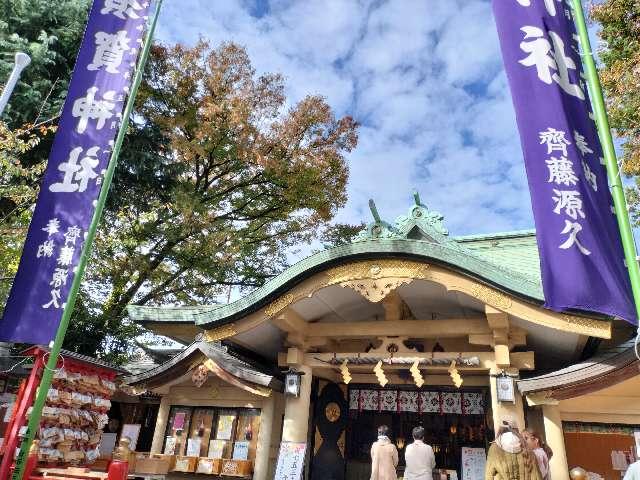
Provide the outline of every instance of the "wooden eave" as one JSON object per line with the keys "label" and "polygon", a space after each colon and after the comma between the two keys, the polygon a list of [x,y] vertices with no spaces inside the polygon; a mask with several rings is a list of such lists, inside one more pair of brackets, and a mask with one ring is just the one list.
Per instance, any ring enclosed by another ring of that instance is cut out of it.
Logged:
{"label": "wooden eave", "polygon": [[635,355],[633,339],[617,347],[608,349],[586,361],[547,374],[517,381],[518,388],[523,395],[537,394],[558,400],[573,398],[595,392],[615,385],[640,374],[640,362]]}
{"label": "wooden eave", "polygon": [[198,340],[190,345],[184,350],[161,365],[148,371],[123,378],[123,382],[133,387],[143,387],[147,389],[158,388],[186,374],[197,365],[205,362],[209,359],[222,368],[225,372],[243,382],[278,391],[283,391],[283,382],[272,373],[268,372],[266,368],[251,364],[241,359],[218,342],[209,342]]}

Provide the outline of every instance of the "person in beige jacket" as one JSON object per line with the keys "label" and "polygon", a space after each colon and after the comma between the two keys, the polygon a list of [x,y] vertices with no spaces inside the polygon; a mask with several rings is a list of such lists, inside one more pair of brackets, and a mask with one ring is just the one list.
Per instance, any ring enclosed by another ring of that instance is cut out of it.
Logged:
{"label": "person in beige jacket", "polygon": [[398,464],[398,453],[395,445],[388,438],[389,428],[385,425],[378,427],[378,440],[374,442],[371,449],[372,465],[372,471],[370,480],[397,480],[396,468]]}

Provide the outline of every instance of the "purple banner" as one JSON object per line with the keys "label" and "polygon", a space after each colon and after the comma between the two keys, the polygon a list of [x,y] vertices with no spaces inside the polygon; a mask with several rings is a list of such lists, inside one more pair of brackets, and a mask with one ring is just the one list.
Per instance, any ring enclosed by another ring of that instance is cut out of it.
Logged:
{"label": "purple banner", "polygon": [[576,309],[614,316],[635,324],[637,320],[620,237],[612,205],[601,148],[582,70],[578,41],[570,5],[564,0],[493,0],[493,7],[506,71],[512,93],[528,179],[537,234],[546,307],[556,311]]}
{"label": "purple banner", "polygon": [[91,8],[85,33],[79,52],[32,220],[29,229],[20,263],[0,325],[0,340],[38,344],[48,344],[55,336],[76,270],[82,248],[93,214],[116,135],[121,122],[124,103],[128,93],[146,25],[149,3],[142,0],[95,0]]}

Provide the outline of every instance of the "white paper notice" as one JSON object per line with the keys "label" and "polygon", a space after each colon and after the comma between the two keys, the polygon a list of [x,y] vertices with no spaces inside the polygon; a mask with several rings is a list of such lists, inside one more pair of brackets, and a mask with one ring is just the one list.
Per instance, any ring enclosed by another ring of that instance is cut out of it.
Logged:
{"label": "white paper notice", "polygon": [[306,443],[282,442],[280,448],[274,480],[297,480],[301,479],[302,471],[304,465],[304,461],[306,449]]}
{"label": "white paper notice", "polygon": [[187,444],[187,451],[186,455],[189,456],[194,457],[198,457],[200,456],[201,444],[201,439],[199,438],[189,438]]}
{"label": "white paper notice", "polygon": [[485,474],[486,454],[484,448],[478,448],[462,447],[461,455],[462,465],[462,480],[475,480],[483,478]]}

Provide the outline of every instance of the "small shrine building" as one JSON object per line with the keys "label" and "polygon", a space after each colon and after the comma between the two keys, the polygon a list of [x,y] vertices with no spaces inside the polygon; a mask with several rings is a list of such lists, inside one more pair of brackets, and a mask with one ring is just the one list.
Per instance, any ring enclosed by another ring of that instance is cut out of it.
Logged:
{"label": "small shrine building", "polygon": [[[162,394],[152,451],[179,456],[212,456],[211,449],[230,461],[221,467],[239,471],[235,456],[248,463],[244,475],[257,480],[271,480],[280,442],[307,442],[306,479],[369,479],[369,450],[379,424],[387,424],[401,455],[415,425],[424,425],[439,468],[461,471],[461,447],[486,448],[503,418],[509,418],[521,425],[539,426],[555,453],[551,462],[553,480],[568,480],[562,406],[530,385],[520,392],[517,382],[576,364],[602,349],[622,343],[632,336],[633,329],[624,322],[584,312],[558,313],[542,308],[544,302],[535,233],[528,231],[461,237],[449,236],[440,213],[429,210],[417,196],[408,213],[391,224],[382,220],[371,203],[374,220],[352,243],[320,251],[299,262],[240,300],[224,305],[185,307],[129,306],[129,317],[149,330],[189,346],[166,363],[126,379],[131,388]],[[295,373],[293,385],[283,385],[285,372]],[[286,394],[291,387],[299,390],[297,395]]]}

